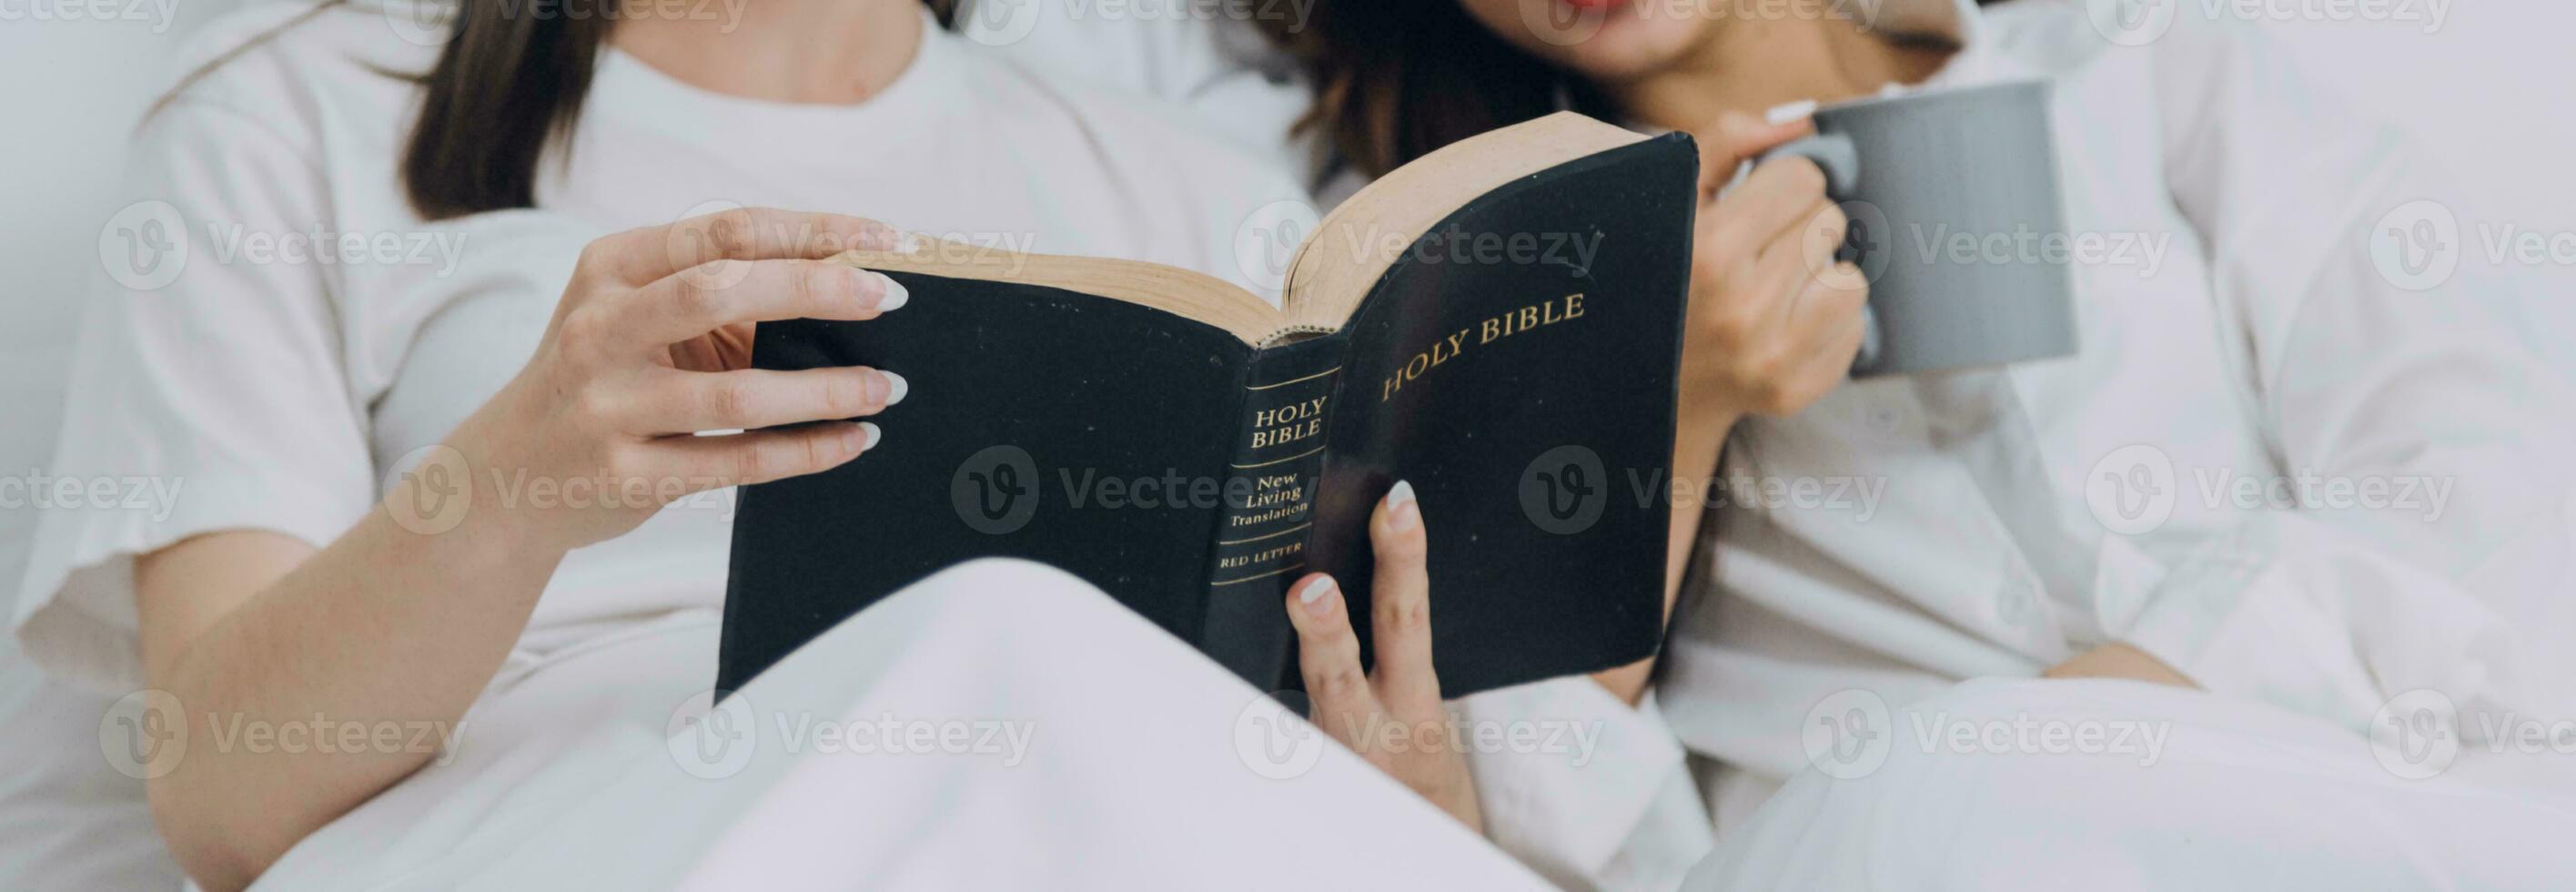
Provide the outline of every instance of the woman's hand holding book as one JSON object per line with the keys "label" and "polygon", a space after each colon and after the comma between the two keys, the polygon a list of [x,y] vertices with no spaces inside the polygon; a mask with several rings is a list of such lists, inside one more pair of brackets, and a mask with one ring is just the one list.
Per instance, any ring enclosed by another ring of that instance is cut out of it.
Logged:
{"label": "woman's hand holding book", "polygon": [[1426,536],[1422,512],[1410,485],[1399,481],[1371,514],[1369,532],[1375,556],[1371,619],[1376,664],[1374,673],[1362,671],[1359,642],[1348,617],[1348,603],[1338,585],[1327,574],[1309,574],[1291,587],[1285,605],[1297,633],[1301,676],[1312,703],[1313,722],[1334,739],[1481,834],[1482,818],[1473,785],[1433,668]]}
{"label": "woman's hand holding book", "polygon": [[[847,462],[878,441],[875,425],[846,420],[874,414],[903,397],[909,385],[895,373],[859,367],[780,371],[749,369],[752,328],[757,322],[795,318],[861,321],[900,307],[908,297],[901,285],[881,274],[823,260],[846,249],[896,250],[901,234],[879,222],[838,215],[739,209],[611,235],[587,245],[534,356],[513,381],[463,424],[449,442],[480,481],[494,472],[589,484],[600,497],[574,507],[571,498],[518,526],[533,541],[568,548],[613,538],[636,526],[668,502],[698,491],[818,472]],[[704,431],[749,430],[727,436],[696,436]]]}

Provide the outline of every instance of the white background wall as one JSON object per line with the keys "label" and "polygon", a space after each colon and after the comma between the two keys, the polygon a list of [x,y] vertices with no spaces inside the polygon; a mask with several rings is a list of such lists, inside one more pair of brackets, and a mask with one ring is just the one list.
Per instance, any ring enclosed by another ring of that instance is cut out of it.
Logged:
{"label": "white background wall", "polygon": [[[240,5],[240,0],[170,0],[166,20],[147,3],[142,21],[36,21],[29,0],[0,0],[0,426],[0,476],[24,476],[48,462],[73,321],[90,276],[99,270],[97,231],[108,215],[124,137],[160,82],[170,54],[188,29]],[[99,750],[97,727],[108,699],[49,682],[22,661],[11,636],[0,634],[0,775],[0,889],[175,889],[182,877],[156,841],[138,782],[108,770]],[[14,597],[35,512],[0,504],[0,617]]]}

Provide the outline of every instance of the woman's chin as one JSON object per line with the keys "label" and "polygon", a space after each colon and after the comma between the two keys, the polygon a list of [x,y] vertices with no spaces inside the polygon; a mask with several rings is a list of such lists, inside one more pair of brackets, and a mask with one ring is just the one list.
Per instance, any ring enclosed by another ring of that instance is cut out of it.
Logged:
{"label": "woman's chin", "polygon": [[[1636,5],[1639,0],[1546,0],[1548,15],[1495,29],[1510,43],[1579,77],[1599,83],[1617,83],[1644,77],[1671,66],[1689,51],[1706,22]],[[1579,5],[1607,1],[1608,7]]]}
{"label": "woman's chin", "polygon": [[1631,22],[1608,23],[1592,39],[1568,45],[1547,47],[1541,57],[1571,74],[1596,84],[1606,85],[1633,82],[1670,69],[1688,46],[1688,38],[1659,32],[1672,29],[1669,22]]}

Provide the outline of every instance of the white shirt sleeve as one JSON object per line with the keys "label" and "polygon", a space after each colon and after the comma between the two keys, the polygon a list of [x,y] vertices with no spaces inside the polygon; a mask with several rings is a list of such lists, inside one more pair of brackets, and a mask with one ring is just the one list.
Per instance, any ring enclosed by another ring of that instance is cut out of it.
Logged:
{"label": "white shirt sleeve", "polygon": [[1574,890],[1669,890],[1678,887],[1691,868],[1714,848],[1714,831],[1681,747],[1650,694],[1631,709],[1588,677],[1567,677],[1480,693],[1460,700],[1468,759],[1490,841],[1558,886]]}
{"label": "white shirt sleeve", "polygon": [[[2215,690],[2257,697],[2361,728],[2390,697],[2424,687],[2496,705],[2537,695],[2541,656],[2565,651],[2571,634],[2568,506],[2576,441],[2567,424],[2576,401],[2520,337],[2510,294],[2472,252],[2465,227],[2440,244],[2412,244],[2417,201],[2442,195],[2392,134],[2366,126],[2300,77],[2249,28],[2176,27],[2157,47],[2157,87],[2172,197],[2208,245],[2228,339],[2282,473],[2318,488],[2294,494],[2300,510],[2257,513],[2168,572],[2125,637]],[[2411,251],[2449,251],[2457,270],[2439,273]]]}
{"label": "white shirt sleeve", "polygon": [[84,310],[50,486],[12,625],[27,654],[51,672],[114,691],[140,685],[132,559],[197,534],[230,529],[268,529],[317,544],[328,543],[370,508],[375,496],[364,410],[344,382],[341,332],[322,264],[234,251],[249,238],[286,240],[330,227],[322,175],[294,140],[264,119],[193,97],[161,111],[139,132],[125,180],[128,209],[109,221],[104,237],[117,247]]}

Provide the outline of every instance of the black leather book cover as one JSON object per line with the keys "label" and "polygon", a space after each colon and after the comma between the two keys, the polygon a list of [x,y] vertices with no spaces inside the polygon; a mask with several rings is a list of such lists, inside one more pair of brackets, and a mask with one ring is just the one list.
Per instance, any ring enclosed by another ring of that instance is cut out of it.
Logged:
{"label": "black leather book cover", "polygon": [[983,556],[1027,557],[1072,571],[1265,690],[1299,686],[1283,599],[1288,584],[1311,569],[1332,572],[1349,593],[1364,643],[1370,561],[1364,518],[1395,479],[1413,482],[1429,525],[1436,658],[1446,696],[1624,664],[1651,654],[1659,644],[1675,387],[1695,199],[1696,150],[1676,135],[1602,152],[1510,183],[1466,204],[1410,245],[1341,330],[1256,349],[1221,329],[1123,302],[1038,285],[894,272],[914,296],[904,310],[862,324],[799,320],[760,326],[754,364],[779,370],[862,363],[902,372],[914,385],[906,401],[875,418],[886,437],[863,458],[827,473],[744,488],[736,520],[717,686],[727,691],[865,606],[948,565]]}

